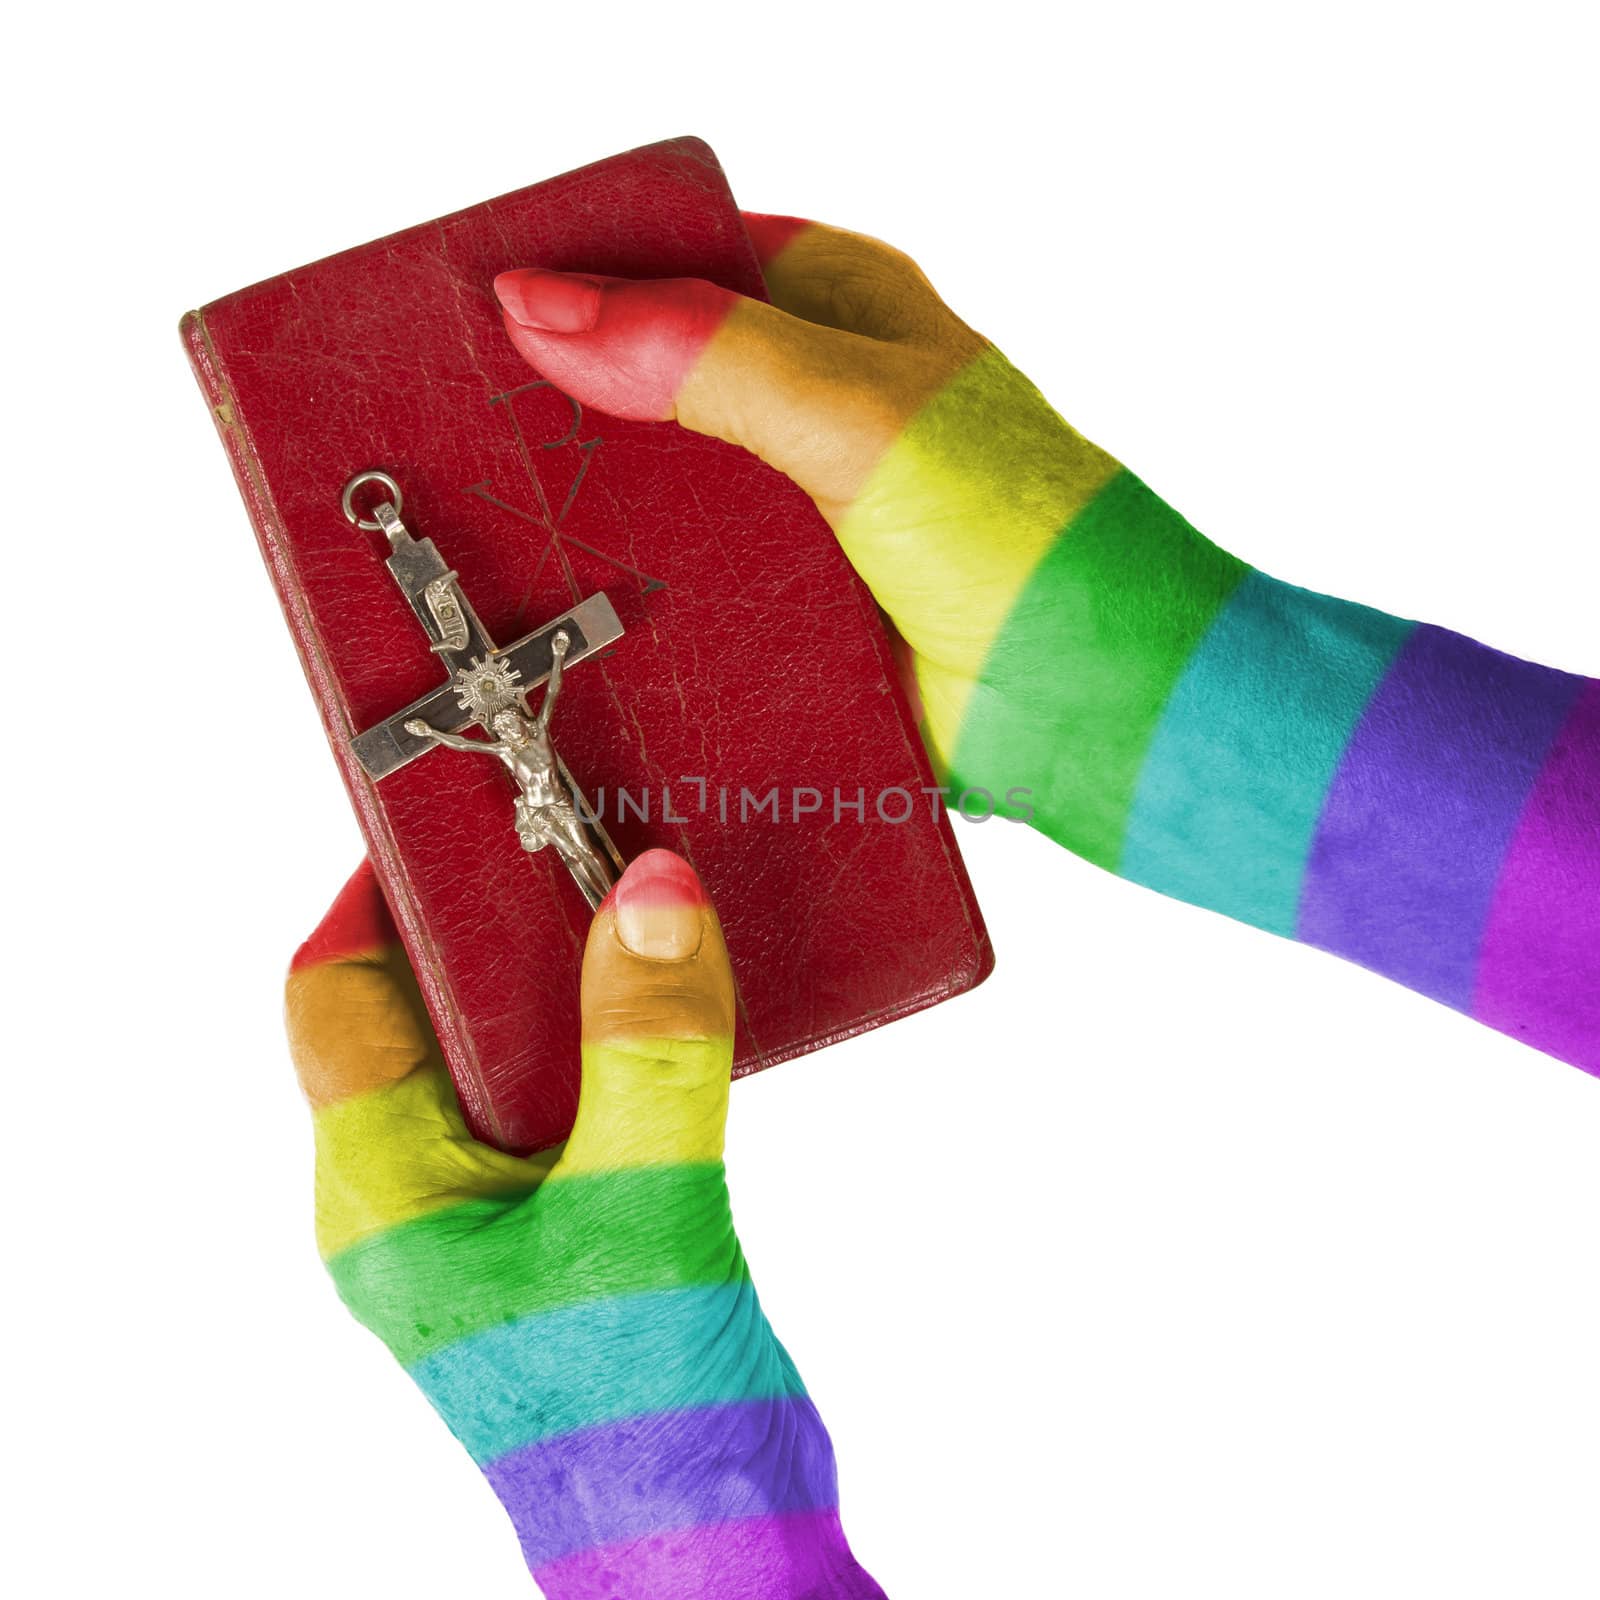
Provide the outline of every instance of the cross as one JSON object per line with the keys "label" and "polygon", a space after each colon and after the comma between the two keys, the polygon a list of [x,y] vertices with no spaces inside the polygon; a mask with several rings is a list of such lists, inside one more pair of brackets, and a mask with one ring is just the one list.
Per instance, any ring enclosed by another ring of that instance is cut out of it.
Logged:
{"label": "cross", "polygon": [[[489,406],[502,408],[501,414],[507,419],[538,510],[532,512],[495,495],[488,477],[462,491],[546,532],[547,544],[530,576],[529,588],[515,614],[520,619],[547,562],[553,557],[576,601],[582,592],[566,547],[570,546],[636,580],[643,596],[665,587],[665,582],[566,531],[567,518],[577,500],[602,439],[598,436],[580,441],[584,413],[579,403],[543,378],[491,397]],[[581,458],[560,509],[556,510],[534,465],[529,439],[515,402],[521,397],[543,389],[565,403],[571,413],[565,430],[558,438],[532,441],[540,451],[553,451],[575,446]]]}
{"label": "cross", "polygon": [[[436,746],[434,740],[408,732],[404,724],[416,719],[444,732],[459,732],[479,719],[478,713],[461,703],[457,673],[475,673],[489,667],[515,681],[521,693],[547,680],[554,661],[552,645],[556,635],[565,632],[569,641],[564,670],[615,642],[624,630],[608,597],[599,592],[502,650],[497,647],[459,588],[457,578],[429,538],[414,539],[400,520],[401,491],[388,475],[369,471],[349,480],[342,499],[346,515],[360,527],[383,530],[392,551],[385,563],[451,674],[444,684],[351,740],[352,749],[372,779],[381,780]],[[358,520],[352,502],[353,491],[367,481],[380,484],[392,497],[376,506],[370,520]]]}

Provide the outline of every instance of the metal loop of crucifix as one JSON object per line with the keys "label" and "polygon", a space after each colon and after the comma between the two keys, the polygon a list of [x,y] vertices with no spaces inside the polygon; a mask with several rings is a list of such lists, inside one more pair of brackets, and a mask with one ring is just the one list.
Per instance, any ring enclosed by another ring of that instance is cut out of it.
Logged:
{"label": "metal loop of crucifix", "polygon": [[[340,500],[347,519],[364,529],[383,531],[390,545],[387,567],[451,674],[444,684],[351,740],[351,747],[369,776],[379,782],[436,746],[498,758],[518,789],[514,822],[524,850],[554,849],[591,905],[597,909],[625,864],[552,744],[549,729],[565,671],[621,638],[624,630],[606,594],[595,594],[502,650],[495,645],[430,538],[414,539],[401,521],[402,493],[391,475],[373,469],[356,475],[345,486]],[[353,497],[366,484],[376,484],[389,496],[374,507],[370,519],[360,518]],[[542,684],[548,685],[537,715],[527,707],[526,693]],[[484,739],[463,736],[474,724],[489,736]]]}

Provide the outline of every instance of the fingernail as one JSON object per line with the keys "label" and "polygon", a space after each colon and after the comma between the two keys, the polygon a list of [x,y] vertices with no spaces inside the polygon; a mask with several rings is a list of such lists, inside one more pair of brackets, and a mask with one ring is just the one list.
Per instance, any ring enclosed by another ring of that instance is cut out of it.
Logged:
{"label": "fingernail", "polygon": [[503,272],[494,279],[494,291],[507,314],[521,326],[537,330],[564,333],[580,333],[590,330],[597,320],[602,292],[600,285],[582,276],[533,268]]}
{"label": "fingernail", "polygon": [[694,954],[701,944],[704,912],[709,902],[695,872],[683,858],[662,848],[646,852],[630,864],[601,907],[613,911],[617,935],[624,947],[634,954],[656,960],[682,960]]}

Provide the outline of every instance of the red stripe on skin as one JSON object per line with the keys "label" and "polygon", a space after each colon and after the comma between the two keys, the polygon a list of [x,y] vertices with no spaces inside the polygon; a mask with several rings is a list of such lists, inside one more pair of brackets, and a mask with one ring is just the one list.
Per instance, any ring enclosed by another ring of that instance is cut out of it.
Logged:
{"label": "red stripe on skin", "polygon": [[316,964],[363,956],[399,942],[398,934],[369,859],[365,860],[346,883],[321,921],[292,958],[291,973]]}
{"label": "red stripe on skin", "polygon": [[710,900],[692,867],[680,856],[669,850],[657,848],[646,851],[633,861],[602,903],[600,912],[615,911],[622,905],[641,911],[670,906],[709,907]]}
{"label": "red stripe on skin", "polygon": [[[495,282],[507,333],[523,359],[558,387],[606,413],[631,420],[671,420],[675,415],[675,400],[684,381],[740,297],[700,279],[633,280],[529,270],[499,274]],[[591,319],[585,302],[596,285],[601,291]],[[561,323],[569,332],[530,324],[542,320]]]}
{"label": "red stripe on skin", "polygon": [[795,217],[744,212],[742,216],[762,267],[766,269],[777,256],[802,233],[813,225],[808,220]]}

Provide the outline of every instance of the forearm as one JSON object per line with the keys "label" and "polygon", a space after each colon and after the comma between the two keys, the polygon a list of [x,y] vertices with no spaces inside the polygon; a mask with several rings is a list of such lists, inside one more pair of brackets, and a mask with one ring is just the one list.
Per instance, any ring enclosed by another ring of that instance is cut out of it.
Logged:
{"label": "forearm", "polygon": [[[858,1574],[840,1528],[836,1479],[828,1435],[796,1372],[772,1340],[747,1277],[735,1284],[690,1285],[583,1303],[540,1314],[539,1326],[511,1324],[413,1367],[413,1375],[473,1454],[516,1526],[528,1566],[549,1600],[611,1600],[615,1595],[794,1600],[813,1596],[880,1595],[876,1587],[839,1587]],[[620,1327],[628,1327],[630,1371],[625,1376],[608,1362],[607,1349]],[[653,1352],[644,1372],[631,1368],[641,1347]],[[721,1346],[715,1360],[704,1355],[713,1338]],[[562,1392],[559,1405],[541,1399]]]}
{"label": "forearm", "polygon": [[[1017,436],[967,446],[963,466],[967,494],[990,493],[1009,592],[984,600],[989,632],[965,647],[979,662],[950,661],[943,633],[918,658],[932,741],[956,788],[1030,789],[1036,826],[1092,861],[1151,887],[1348,957],[1592,1071],[1600,1072],[1600,683],[1505,656],[1458,635],[1308,592],[1271,579],[1209,543],[1142,483],[1038,409]],[[1022,410],[1011,392],[980,406],[962,396],[964,415]],[[1021,381],[1013,374],[990,381],[1009,392]],[[936,431],[936,414],[912,427]]]}
{"label": "forearm", "polygon": [[[882,1593],[854,1563],[840,1527],[836,1477],[827,1433],[790,1359],[772,1336],[734,1237],[720,1162],[698,1160],[612,1171],[560,1169],[525,1204],[539,1208],[544,1275],[530,1284],[519,1220],[488,1202],[443,1206],[387,1191],[348,1214],[338,1195],[323,1196],[321,1240],[340,1293],[386,1342],[476,1461],[515,1525],[529,1569],[549,1600],[745,1600],[873,1600]],[[345,1103],[319,1119],[319,1138],[354,1143],[379,1106]]]}

